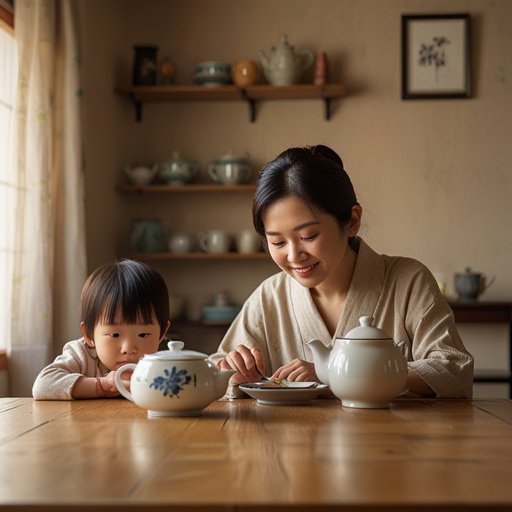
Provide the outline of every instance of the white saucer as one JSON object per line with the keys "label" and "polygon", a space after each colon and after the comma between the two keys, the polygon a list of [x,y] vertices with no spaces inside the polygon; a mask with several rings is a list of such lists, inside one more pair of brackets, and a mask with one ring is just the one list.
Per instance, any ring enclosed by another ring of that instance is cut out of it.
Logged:
{"label": "white saucer", "polygon": [[250,385],[240,385],[240,389],[256,400],[258,403],[266,405],[301,405],[310,403],[312,400],[318,396],[320,392],[327,388],[327,386],[320,383],[317,387],[311,388],[262,388],[251,387]]}

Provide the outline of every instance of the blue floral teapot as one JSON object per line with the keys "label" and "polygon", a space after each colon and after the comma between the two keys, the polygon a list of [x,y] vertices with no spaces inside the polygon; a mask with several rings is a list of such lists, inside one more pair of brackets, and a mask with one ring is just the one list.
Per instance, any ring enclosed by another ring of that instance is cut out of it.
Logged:
{"label": "blue floral teapot", "polygon": [[[203,409],[226,393],[230,377],[237,371],[231,370],[219,370],[206,354],[190,350],[183,350],[184,345],[183,341],[169,341],[168,346],[169,350],[164,350],[151,354],[144,355],[137,364],[131,363],[124,364],[115,371],[115,383],[120,393],[140,407],[148,410],[148,417],[171,416],[199,416]],[[127,389],[121,379],[121,374],[133,369],[130,386],[131,392]]]}

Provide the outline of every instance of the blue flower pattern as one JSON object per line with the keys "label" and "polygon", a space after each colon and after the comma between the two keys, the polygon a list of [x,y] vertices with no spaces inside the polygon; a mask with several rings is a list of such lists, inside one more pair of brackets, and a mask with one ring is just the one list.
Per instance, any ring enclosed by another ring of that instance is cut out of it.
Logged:
{"label": "blue flower pattern", "polygon": [[150,386],[150,388],[153,387],[157,390],[163,391],[163,395],[172,398],[175,396],[179,399],[179,393],[184,390],[182,386],[189,384],[191,380],[191,378],[186,369],[179,370],[174,366],[171,371],[165,368],[164,372],[165,376],[156,376]]}

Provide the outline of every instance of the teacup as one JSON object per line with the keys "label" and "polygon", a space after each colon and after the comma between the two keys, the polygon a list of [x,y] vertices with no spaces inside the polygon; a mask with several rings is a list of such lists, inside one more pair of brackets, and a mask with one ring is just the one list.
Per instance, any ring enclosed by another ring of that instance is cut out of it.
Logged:
{"label": "teacup", "polygon": [[206,252],[213,253],[222,253],[229,252],[231,244],[231,236],[223,230],[217,229],[213,229],[203,233],[198,234],[198,242],[201,249]]}
{"label": "teacup", "polygon": [[236,243],[237,251],[242,254],[252,253],[260,251],[261,247],[261,239],[259,235],[253,230],[246,229],[239,232],[236,236]]}

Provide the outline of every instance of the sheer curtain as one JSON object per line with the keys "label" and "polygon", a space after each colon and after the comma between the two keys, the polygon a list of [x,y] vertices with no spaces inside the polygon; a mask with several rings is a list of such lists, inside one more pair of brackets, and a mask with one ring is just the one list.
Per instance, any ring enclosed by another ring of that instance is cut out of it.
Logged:
{"label": "sheer curtain", "polygon": [[78,306],[80,290],[86,273],[82,156],[80,124],[80,110],[81,96],[79,76],[79,57],[72,0],[17,0],[15,4],[15,36],[18,47],[19,73],[14,116],[14,146],[16,177],[16,191],[14,225],[14,253],[12,287],[11,332],[8,348],[10,391],[13,396],[29,396],[34,379],[40,369],[50,361],[66,340],[75,337],[78,331]]}

